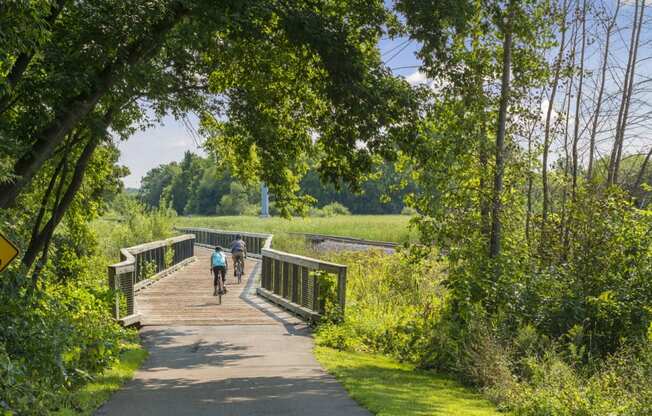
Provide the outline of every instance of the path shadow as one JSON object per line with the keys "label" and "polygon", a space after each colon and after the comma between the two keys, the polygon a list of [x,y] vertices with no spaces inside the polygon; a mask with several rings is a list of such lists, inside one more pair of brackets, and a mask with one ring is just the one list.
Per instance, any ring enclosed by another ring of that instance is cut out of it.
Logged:
{"label": "path shadow", "polygon": [[[246,286],[240,294],[240,299],[241,299],[250,306],[254,308],[283,325],[288,335],[297,336],[311,336],[312,332],[309,326],[302,321],[298,324],[285,320],[269,309],[279,309],[288,314],[294,316],[290,311],[287,311],[272,303],[265,300],[257,295],[255,292],[256,277],[260,273],[261,263],[260,261],[256,261],[253,269],[249,274]],[[258,303],[253,300],[254,299],[261,301],[263,303]],[[262,306],[262,305],[268,306],[266,308]]]}
{"label": "path shadow", "polygon": [[[246,360],[260,357],[261,355],[247,354],[248,347],[223,341],[208,341],[198,335],[196,328],[169,328],[151,329],[151,327],[141,333],[141,338],[150,355],[142,367],[143,371],[156,371],[170,369],[188,369],[204,367],[219,367]],[[198,336],[192,344],[182,342],[183,338]]]}
{"label": "path shadow", "polygon": [[307,375],[300,377],[268,376],[253,376],[201,381],[179,378],[175,379],[153,378],[131,381],[106,404],[94,414],[103,416],[110,415],[122,416],[141,415],[214,415],[237,416],[274,415],[295,415],[328,416],[332,415],[353,416],[364,416],[371,415],[349,398],[344,390],[332,377],[322,374]]}

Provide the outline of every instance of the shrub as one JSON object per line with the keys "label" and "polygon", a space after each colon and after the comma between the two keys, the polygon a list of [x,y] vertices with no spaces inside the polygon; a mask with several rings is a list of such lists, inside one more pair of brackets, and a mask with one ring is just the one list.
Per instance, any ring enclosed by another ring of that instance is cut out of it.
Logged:
{"label": "shrub", "polygon": [[347,207],[337,202],[332,203],[328,204],[321,208],[313,208],[309,211],[309,215],[315,217],[331,217],[341,215],[351,215],[351,213]]}
{"label": "shrub", "polygon": [[405,206],[401,211],[401,215],[413,216],[418,214],[417,210],[411,207],[407,206]]}
{"label": "shrub", "polygon": [[106,288],[96,294],[86,289],[69,284],[53,285],[46,290],[31,294],[23,288],[24,276],[14,274],[3,278],[3,285],[0,291],[0,342],[0,408],[17,414],[36,415],[45,414],[60,405],[71,391],[87,381],[96,373],[107,367],[118,356],[121,340],[126,332],[110,317]]}

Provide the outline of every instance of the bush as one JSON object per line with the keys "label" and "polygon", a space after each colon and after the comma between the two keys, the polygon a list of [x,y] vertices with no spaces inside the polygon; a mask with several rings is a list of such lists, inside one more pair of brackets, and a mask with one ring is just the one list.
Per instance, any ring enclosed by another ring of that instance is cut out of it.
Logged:
{"label": "bush", "polygon": [[[613,354],[591,354],[584,345],[588,331],[582,325],[575,325],[563,335],[556,338],[542,331],[536,323],[527,322],[510,326],[515,321],[513,309],[529,298],[543,322],[548,318],[529,290],[544,290],[540,287],[530,287],[510,299],[516,304],[510,309],[503,307],[490,314],[481,303],[461,302],[451,295],[453,291],[447,263],[439,259],[434,251],[414,247],[391,256],[376,252],[327,254],[327,260],[348,264],[347,285],[347,305],[344,322],[328,321],[317,329],[317,344],[333,348],[385,354],[421,367],[455,375],[462,381],[479,388],[502,409],[518,416],[580,415],[615,416],[640,416],[649,414],[652,401],[652,326],[646,322],[645,336],[639,330],[620,341],[620,346]],[[557,281],[557,289],[565,286],[568,281]],[[610,328],[626,331],[628,327]],[[622,318],[618,313],[611,320]]]}
{"label": "bush", "polygon": [[257,197],[257,193],[252,189],[247,188],[243,185],[237,182],[232,182],[230,186],[230,192],[221,198],[217,207],[216,212],[219,215],[257,215],[260,211],[254,202]]}
{"label": "bush", "polygon": [[309,213],[310,216],[317,217],[331,217],[341,215],[351,215],[351,213],[347,207],[337,202],[332,203],[328,204],[321,208],[312,208]]}
{"label": "bush", "polygon": [[24,276],[14,274],[10,276],[3,276],[4,283],[0,291],[0,343],[0,409],[18,414],[33,415],[47,414],[61,405],[72,391],[108,366],[118,355],[121,341],[125,336],[125,331],[110,317],[108,287],[94,294],[88,290],[70,285],[53,285],[46,290],[31,294],[24,289],[26,280]]}
{"label": "bush", "polygon": [[401,215],[413,216],[418,214],[417,210],[411,207],[407,206],[405,206],[401,211]]}

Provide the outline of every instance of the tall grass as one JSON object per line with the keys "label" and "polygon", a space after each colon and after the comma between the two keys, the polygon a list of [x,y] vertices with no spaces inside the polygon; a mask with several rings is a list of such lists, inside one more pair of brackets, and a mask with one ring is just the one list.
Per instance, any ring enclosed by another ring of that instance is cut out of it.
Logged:
{"label": "tall grass", "polygon": [[324,217],[318,218],[312,217],[285,219],[277,217],[263,218],[252,216],[204,216],[178,217],[175,224],[179,226],[201,227],[230,230],[271,233],[275,235],[276,240],[285,238],[280,234],[295,233],[310,233],[343,236],[365,239],[402,243],[409,241],[416,241],[417,237],[416,231],[409,229],[409,216],[395,215],[344,215],[342,216]]}

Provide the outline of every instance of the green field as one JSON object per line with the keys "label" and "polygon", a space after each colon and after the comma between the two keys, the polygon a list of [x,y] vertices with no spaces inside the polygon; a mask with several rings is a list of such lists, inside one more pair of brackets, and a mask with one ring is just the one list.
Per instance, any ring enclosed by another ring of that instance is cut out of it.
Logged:
{"label": "green field", "polygon": [[384,356],[350,352],[344,352],[324,347],[317,347],[314,352],[320,363],[342,383],[352,398],[376,415],[385,416],[395,415],[400,416],[428,415],[435,416],[496,416],[500,414],[492,404],[477,393],[465,388],[455,381],[431,372],[416,370],[413,366],[400,363]]}
{"label": "green field", "polygon": [[276,217],[264,218],[249,216],[204,216],[178,217],[175,225],[182,226],[204,227],[225,230],[230,230],[271,233],[275,235],[275,240],[283,239],[282,233],[311,233],[353,237],[357,238],[401,243],[416,240],[416,231],[410,230],[409,223],[410,217],[403,215],[352,215],[350,216],[318,217],[311,217],[287,219]]}

